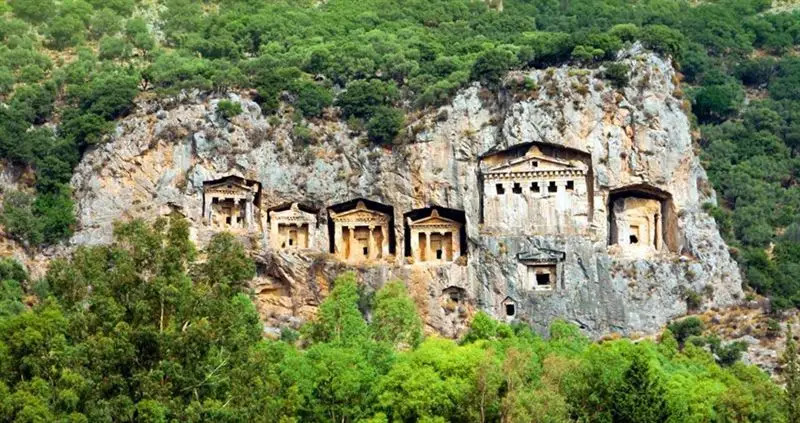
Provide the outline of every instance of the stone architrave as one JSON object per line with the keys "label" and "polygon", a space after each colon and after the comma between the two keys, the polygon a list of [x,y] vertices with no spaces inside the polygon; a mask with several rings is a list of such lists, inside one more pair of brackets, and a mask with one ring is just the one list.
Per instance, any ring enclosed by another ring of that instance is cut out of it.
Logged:
{"label": "stone architrave", "polygon": [[389,254],[389,233],[390,215],[369,209],[363,201],[359,201],[355,208],[338,213],[331,211],[330,215],[334,225],[334,246],[335,253],[340,259],[351,262],[360,262],[387,258]]}
{"label": "stone architrave", "polygon": [[[461,250],[460,239],[460,232],[463,224],[457,221],[441,217],[435,208],[429,216],[417,220],[407,219],[410,230],[411,253],[415,263],[434,263],[451,262],[460,257]],[[425,245],[419,244],[422,239]]]}
{"label": "stone architrave", "polygon": [[210,225],[226,229],[252,229],[256,221],[257,208],[255,207],[256,197],[259,191],[259,184],[236,176],[230,176],[219,180],[205,183],[203,188],[204,210],[204,218]]}
{"label": "stone architrave", "polygon": [[297,203],[292,203],[289,209],[269,212],[270,224],[270,243],[273,249],[289,250],[290,249],[304,249],[309,248],[315,245],[316,225],[316,217],[314,214],[301,210]]}
{"label": "stone architrave", "polygon": [[509,159],[484,171],[483,178],[484,224],[489,228],[506,232],[514,231],[529,234],[578,234],[586,232],[589,228],[589,192],[587,186],[588,165],[578,160],[564,160],[544,155],[539,149],[533,146],[524,157]]}
{"label": "stone architrave", "polygon": [[520,279],[525,281],[526,289],[534,291],[552,291],[560,286],[563,290],[565,284],[561,277],[562,271],[561,267],[566,255],[564,252],[550,249],[537,249],[529,251],[523,251],[518,254],[518,260],[524,267],[524,276]]}

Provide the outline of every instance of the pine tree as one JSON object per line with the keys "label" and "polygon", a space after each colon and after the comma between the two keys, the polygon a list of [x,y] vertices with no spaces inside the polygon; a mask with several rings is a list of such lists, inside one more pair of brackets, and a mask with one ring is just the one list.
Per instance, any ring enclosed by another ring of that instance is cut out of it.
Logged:
{"label": "pine tree", "polygon": [[784,379],[786,384],[787,416],[788,423],[800,423],[800,355],[798,352],[797,345],[793,338],[791,324],[789,324],[787,329],[786,340],[786,347],[784,353],[785,368],[784,371]]}

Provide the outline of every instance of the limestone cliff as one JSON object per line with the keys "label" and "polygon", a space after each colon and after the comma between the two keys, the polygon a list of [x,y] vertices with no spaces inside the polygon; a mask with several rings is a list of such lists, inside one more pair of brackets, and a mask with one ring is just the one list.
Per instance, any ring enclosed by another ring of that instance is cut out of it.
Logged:
{"label": "limestone cliff", "polygon": [[[258,105],[240,93],[226,96],[241,103],[245,112],[227,121],[215,113],[220,97],[190,93],[166,100],[140,102],[135,113],[120,122],[111,141],[85,154],[73,177],[79,225],[71,244],[99,244],[111,240],[111,223],[117,219],[150,218],[176,211],[192,221],[194,238],[202,245],[218,228],[208,224],[204,211],[203,184],[233,175],[256,182],[260,188],[252,230],[238,231],[258,259],[259,276],[252,282],[267,326],[297,325],[314,313],[335,274],[352,267],[370,290],[393,278],[406,281],[430,329],[452,336],[460,333],[475,310],[482,309],[502,319],[525,321],[541,330],[555,317],[574,322],[591,334],[649,332],[687,311],[688,291],[703,294],[703,307],[730,305],[741,297],[740,275],[711,217],[702,211],[702,204],[716,200],[692,147],[689,122],[676,93],[675,74],[668,62],[649,53],[631,52],[621,59],[631,70],[630,85],[617,90],[599,77],[600,71],[570,67],[512,73],[506,87],[497,94],[476,85],[460,92],[449,105],[409,119],[405,144],[389,148],[370,145],[365,136],[332,117],[308,123],[313,137],[298,137],[287,109],[280,119],[263,117]],[[523,157],[533,151],[544,154],[551,150],[568,152],[559,163],[582,175],[578,187],[560,182],[558,190],[581,192],[580,207],[555,201],[555,217],[539,217],[532,199],[519,206],[490,205],[485,178],[497,157]],[[384,205],[391,222],[389,255],[353,266],[332,255],[331,239],[333,235],[328,207],[360,198]],[[435,206],[458,212],[463,222],[463,256],[451,262],[432,265],[408,258],[407,225],[410,212]],[[306,249],[283,251],[270,242],[269,209],[292,202],[301,203],[316,215],[315,235]],[[612,212],[627,205],[657,217],[646,230],[652,247],[635,251],[624,245],[640,242],[636,217]],[[534,289],[527,278],[531,263],[544,263],[555,279],[545,290]],[[559,223],[564,212],[576,216],[575,223]],[[656,203],[627,200],[628,193]],[[486,220],[495,212],[503,214],[503,221]],[[529,222],[542,218],[547,231]]]}

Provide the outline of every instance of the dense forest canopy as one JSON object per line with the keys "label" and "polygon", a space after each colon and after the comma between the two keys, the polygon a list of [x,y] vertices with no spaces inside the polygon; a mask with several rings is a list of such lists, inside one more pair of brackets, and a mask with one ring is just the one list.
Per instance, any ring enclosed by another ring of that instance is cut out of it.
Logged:
{"label": "dense forest canopy", "polygon": [[[674,0],[618,1],[572,0],[505,0],[501,12],[497,3],[472,0],[395,0],[267,1],[7,0],[0,4],[0,158],[33,170],[28,189],[5,192],[1,216],[6,232],[32,248],[59,242],[70,236],[75,220],[69,183],[73,169],[87,147],[107,141],[116,120],[133,111],[136,96],[166,96],[191,87],[205,90],[254,89],[265,114],[277,114],[280,101],[292,103],[300,130],[303,120],[317,119],[331,106],[352,125],[365,128],[373,143],[392,142],[403,125],[404,113],[441,104],[472,80],[499,90],[503,73],[512,68],[547,67],[569,63],[585,66],[607,65],[606,77],[618,85],[626,83],[625,70],[611,64],[618,50],[636,42],[672,59],[683,76],[684,94],[699,129],[703,159],[719,198],[719,207],[708,206],[745,271],[749,286],[773,299],[778,309],[800,306],[800,193],[797,182],[800,171],[800,60],[796,46],[800,40],[800,11],[774,11],[767,0],[725,0],[696,3]],[[238,114],[236,105],[224,104],[221,114]]]}
{"label": "dense forest canopy", "polygon": [[[79,248],[71,257],[56,261],[43,279],[31,281],[19,264],[0,259],[0,422],[200,422],[573,422],[793,422],[800,417],[800,366],[796,352],[786,358],[795,373],[786,392],[759,369],[737,361],[741,348],[736,344],[722,345],[714,335],[703,336],[703,323],[695,317],[675,322],[656,341],[615,340],[592,344],[576,327],[560,321],[552,324],[547,342],[523,325],[509,326],[478,312],[467,335],[460,342],[422,335],[422,324],[416,307],[403,282],[390,282],[375,293],[358,286],[353,273],[342,274],[319,309],[318,317],[300,330],[284,329],[279,340],[264,340],[261,323],[246,288],[256,269],[241,245],[229,234],[215,235],[205,252],[197,252],[188,238],[189,227],[185,219],[159,220],[152,227],[137,221],[115,227],[115,241],[109,246]],[[360,308],[368,303],[372,319],[366,321]]]}

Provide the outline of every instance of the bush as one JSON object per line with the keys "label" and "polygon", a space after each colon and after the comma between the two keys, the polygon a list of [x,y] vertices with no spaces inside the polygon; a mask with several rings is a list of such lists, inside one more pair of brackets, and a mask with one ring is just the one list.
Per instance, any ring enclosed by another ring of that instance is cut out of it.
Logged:
{"label": "bush", "polygon": [[611,63],[606,66],[603,72],[603,77],[611,82],[614,87],[620,89],[626,87],[629,83],[629,70],[628,66],[623,63]]}
{"label": "bush", "polygon": [[482,52],[477,58],[472,67],[471,78],[491,85],[497,84],[510,68],[518,64],[516,56],[511,52],[507,50],[499,48],[495,48]]}
{"label": "bush", "polygon": [[733,83],[704,86],[695,94],[693,110],[701,123],[718,122],[727,119],[735,115],[738,111],[741,104],[744,99],[744,93],[740,85]]}
{"label": "bush", "polygon": [[687,317],[687,318],[670,323],[667,327],[681,346],[683,346],[686,340],[691,336],[700,336],[705,328],[703,321],[696,317]]}
{"label": "bush", "polygon": [[401,110],[389,107],[379,107],[374,112],[366,125],[369,139],[375,143],[380,144],[392,142],[403,127],[405,118]]}
{"label": "bush", "polygon": [[369,118],[376,109],[381,106],[388,106],[399,97],[399,92],[394,82],[385,82],[375,79],[367,81],[363,80],[354,81],[347,85],[346,90],[337,97],[336,105],[340,107],[344,118],[348,118],[352,116],[360,118]]}
{"label": "bush", "polygon": [[297,96],[295,104],[305,117],[317,117],[321,115],[324,109],[330,106],[333,102],[333,97],[331,91],[326,88],[309,81],[303,81],[296,84],[294,91]]}
{"label": "bush", "polygon": [[99,46],[99,58],[106,60],[125,59],[131,56],[131,46],[119,37],[104,36],[104,37],[100,39]]}
{"label": "bush", "polygon": [[239,102],[235,102],[228,100],[222,100],[217,103],[217,114],[225,120],[229,120],[234,117],[244,112]]}

